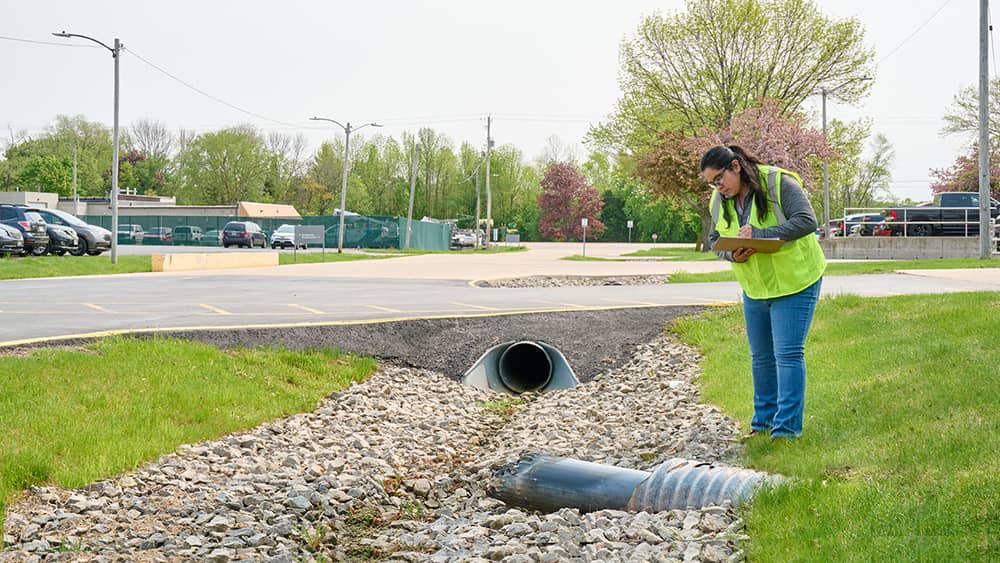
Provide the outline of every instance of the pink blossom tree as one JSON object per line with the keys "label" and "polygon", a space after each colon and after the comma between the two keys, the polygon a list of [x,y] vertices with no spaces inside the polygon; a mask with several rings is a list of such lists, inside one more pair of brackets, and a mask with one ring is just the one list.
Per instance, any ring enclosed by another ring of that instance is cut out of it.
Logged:
{"label": "pink blossom tree", "polygon": [[583,233],[581,219],[588,218],[587,236],[597,238],[604,230],[604,225],[599,219],[603,205],[603,201],[595,188],[586,181],[585,177],[570,164],[562,163],[553,163],[547,169],[541,182],[542,192],[538,201],[541,214],[539,223],[540,235],[557,241],[578,240],[582,239]]}
{"label": "pink blossom tree", "polygon": [[805,189],[810,190],[819,184],[821,171],[817,164],[823,157],[835,157],[835,153],[824,141],[822,132],[808,127],[804,117],[788,117],[783,115],[777,101],[764,99],[760,105],[742,112],[726,127],[718,131],[706,130],[695,136],[687,137],[668,131],[661,134],[659,141],[639,164],[637,169],[640,176],[656,195],[672,200],[681,202],[698,213],[702,220],[702,239],[696,247],[704,250],[712,227],[709,206],[712,189],[700,177],[700,156],[708,149],[719,144],[737,144],[758,157],[762,163],[774,165],[797,172],[802,176]]}

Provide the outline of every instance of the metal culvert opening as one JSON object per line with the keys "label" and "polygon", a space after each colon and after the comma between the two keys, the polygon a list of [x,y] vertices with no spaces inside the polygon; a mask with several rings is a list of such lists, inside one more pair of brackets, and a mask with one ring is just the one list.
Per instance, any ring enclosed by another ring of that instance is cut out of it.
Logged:
{"label": "metal culvert opening", "polygon": [[539,344],[529,341],[520,341],[509,346],[501,355],[498,362],[498,374],[502,383],[514,393],[521,393],[533,391],[544,388],[548,385],[552,377],[553,366],[549,355]]}

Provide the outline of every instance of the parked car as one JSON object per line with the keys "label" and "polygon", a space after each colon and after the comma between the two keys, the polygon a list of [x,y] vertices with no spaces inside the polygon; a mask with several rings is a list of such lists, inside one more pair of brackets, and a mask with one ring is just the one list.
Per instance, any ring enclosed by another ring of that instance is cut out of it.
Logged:
{"label": "parked car", "polygon": [[61,256],[69,252],[75,252],[78,248],[78,236],[75,230],[68,226],[48,223],[46,229],[49,240],[47,247],[47,252],[54,255]]}
{"label": "parked car", "polygon": [[173,239],[176,244],[200,244],[203,238],[203,233],[201,227],[195,226],[181,225],[183,226],[178,226],[173,229]]}
{"label": "parked car", "polygon": [[119,224],[118,228],[117,237],[119,243],[136,244],[141,244],[144,236],[144,230],[141,224]]}
{"label": "parked car", "polygon": [[222,241],[224,247],[235,246],[252,248],[256,245],[264,249],[267,245],[267,239],[266,235],[258,224],[252,221],[231,221],[224,226]]}
{"label": "parked car", "polygon": [[20,230],[15,227],[8,225],[4,223],[0,223],[0,255],[22,254],[24,251],[24,240]]}
{"label": "parked car", "polygon": [[461,248],[474,247],[476,243],[476,238],[474,232],[457,230],[452,234],[451,241],[451,248]]}
{"label": "parked car", "polygon": [[201,240],[201,244],[206,245],[212,245],[217,246],[222,244],[223,231],[216,229],[211,229],[204,232]]}
{"label": "parked car", "polygon": [[0,221],[16,228],[21,232],[23,239],[23,254],[44,255],[48,250],[48,236],[46,232],[46,223],[38,212],[38,208],[27,207],[18,205],[0,204]]}
{"label": "parked car", "polygon": [[[283,224],[271,234],[271,242],[270,244],[272,249],[281,248],[291,248],[295,246],[295,226],[290,224]],[[308,246],[303,243],[299,243],[298,247],[304,249]]]}
{"label": "parked car", "polygon": [[[829,232],[829,237],[832,238],[837,236],[841,236],[844,218],[831,219],[828,224]],[[817,234],[823,239],[823,228],[821,224],[817,230]]]}
{"label": "parked car", "polygon": [[111,232],[99,226],[90,224],[69,213],[56,209],[40,209],[39,212],[48,224],[62,225],[71,228],[76,232],[78,240],[78,247],[68,252],[75,256],[81,256],[87,254],[95,256],[111,248]]}
{"label": "parked car", "polygon": [[847,215],[843,220],[840,232],[845,233],[849,236],[873,236],[876,228],[878,224],[884,221],[884,216],[879,213],[862,213],[858,214]]}
{"label": "parked car", "polygon": [[143,234],[143,244],[150,244],[169,245],[173,244],[174,239],[173,234],[173,229],[170,227],[152,227]]}
{"label": "parked car", "polygon": [[[893,232],[894,236],[903,235],[904,231],[907,236],[979,236],[980,198],[978,192],[941,192],[936,194],[930,204],[911,207],[897,207],[886,210],[887,225]],[[1000,202],[990,198],[989,207],[990,218],[997,219],[1000,214]]]}

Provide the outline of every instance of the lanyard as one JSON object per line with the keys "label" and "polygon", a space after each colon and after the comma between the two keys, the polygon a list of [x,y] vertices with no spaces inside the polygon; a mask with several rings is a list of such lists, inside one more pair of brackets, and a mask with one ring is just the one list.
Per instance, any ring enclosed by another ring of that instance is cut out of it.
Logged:
{"label": "lanyard", "polygon": [[733,198],[734,202],[734,207],[738,216],[738,222],[741,227],[749,223],[750,214],[752,206],[752,193],[748,193],[746,198],[741,206],[737,196]]}

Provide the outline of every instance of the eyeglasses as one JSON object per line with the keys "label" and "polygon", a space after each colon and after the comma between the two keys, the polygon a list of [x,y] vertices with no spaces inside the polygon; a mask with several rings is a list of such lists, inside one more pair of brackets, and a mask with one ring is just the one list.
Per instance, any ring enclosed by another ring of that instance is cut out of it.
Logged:
{"label": "eyeglasses", "polygon": [[717,188],[721,187],[722,181],[725,174],[729,169],[728,167],[721,170],[715,177],[715,178],[707,183],[711,186]]}

